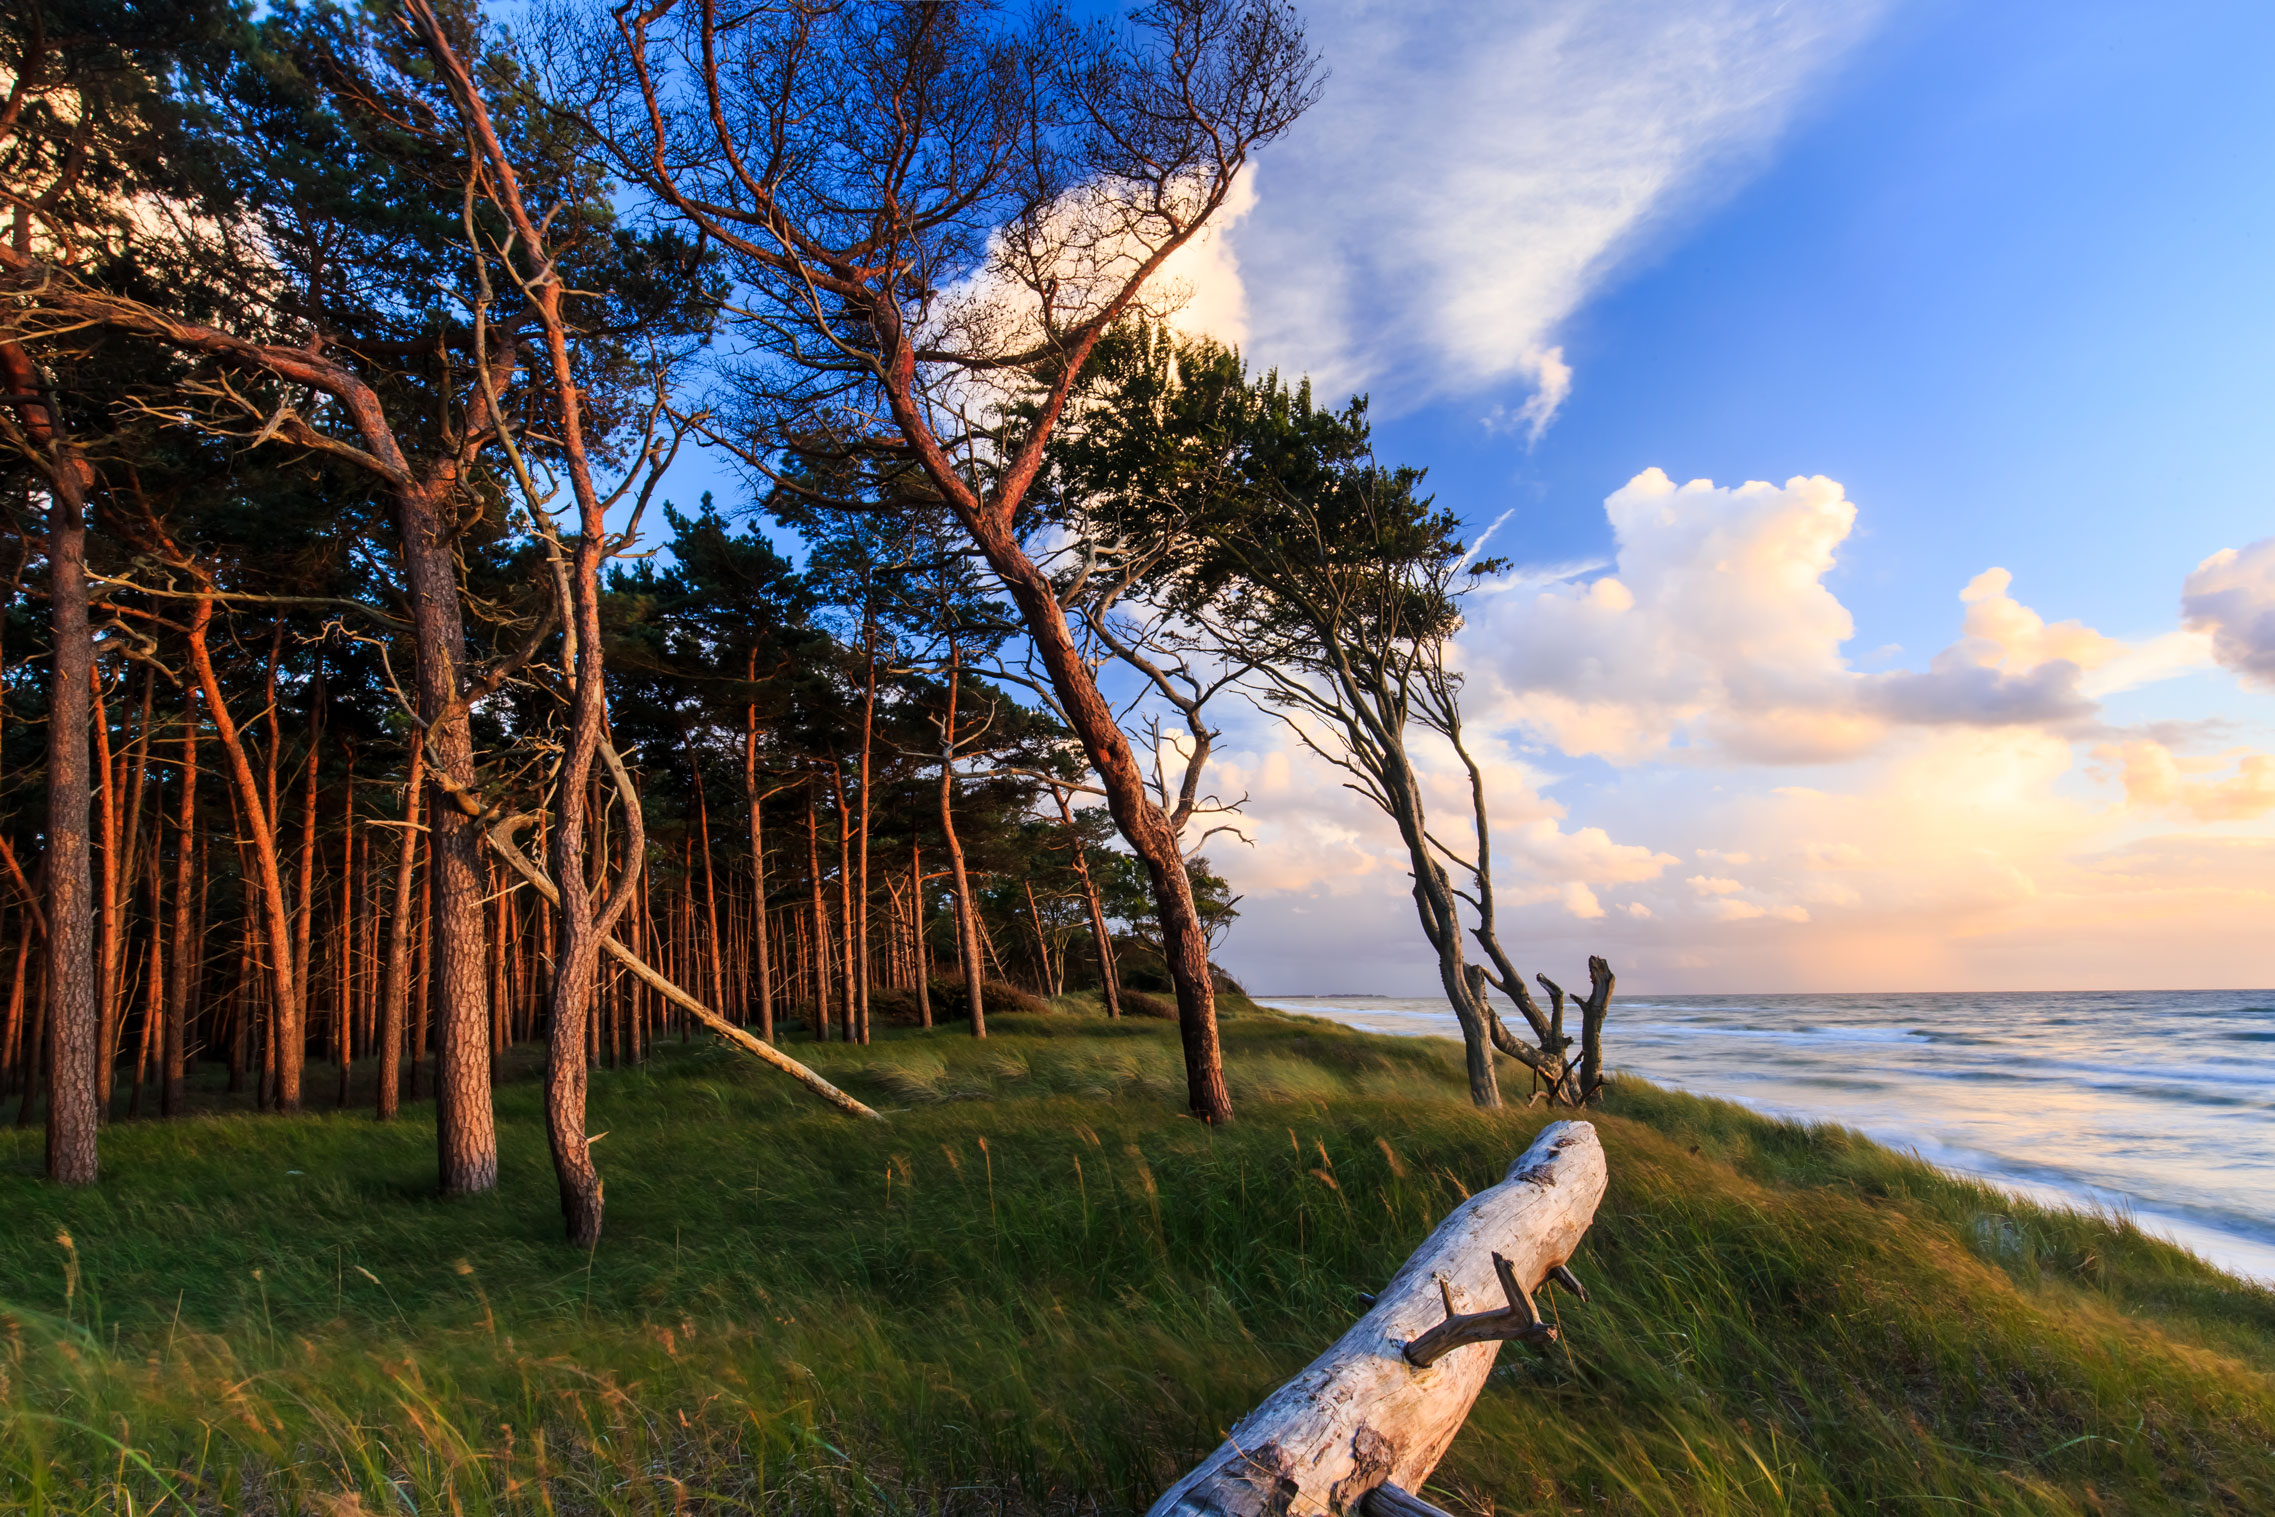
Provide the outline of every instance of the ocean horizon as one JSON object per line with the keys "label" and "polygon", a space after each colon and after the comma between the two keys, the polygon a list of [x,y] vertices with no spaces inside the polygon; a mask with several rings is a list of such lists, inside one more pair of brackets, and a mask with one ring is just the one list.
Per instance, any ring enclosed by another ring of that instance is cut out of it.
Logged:
{"label": "ocean horizon", "polygon": [[[1616,999],[1605,1033],[1607,1065],[1661,1085],[1730,1100],[1767,1115],[1846,1126],[1948,1171],[1983,1181],[2034,1202],[2118,1214],[2232,1272],[2275,1283],[2275,990],[1634,996]],[[1459,1037],[1458,1025],[1442,998],[1265,994],[1259,1004],[1392,1035]]]}

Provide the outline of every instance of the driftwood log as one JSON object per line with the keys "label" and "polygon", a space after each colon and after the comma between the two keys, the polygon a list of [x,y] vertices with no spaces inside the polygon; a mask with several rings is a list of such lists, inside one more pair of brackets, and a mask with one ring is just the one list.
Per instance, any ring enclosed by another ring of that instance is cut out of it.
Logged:
{"label": "driftwood log", "polygon": [[1547,1127],[1501,1182],[1459,1206],[1407,1261],[1367,1313],[1334,1345],[1236,1425],[1225,1443],[1157,1500],[1147,1517],[1338,1517],[1357,1508],[1366,1517],[1423,1517],[1436,1510],[1414,1496],[1458,1433],[1507,1338],[1544,1345],[1557,1335],[1536,1311],[1533,1296],[1551,1281],[1578,1293],[1567,1263],[1593,1219],[1608,1180],[1604,1155],[1592,1123],[1566,1120]]}

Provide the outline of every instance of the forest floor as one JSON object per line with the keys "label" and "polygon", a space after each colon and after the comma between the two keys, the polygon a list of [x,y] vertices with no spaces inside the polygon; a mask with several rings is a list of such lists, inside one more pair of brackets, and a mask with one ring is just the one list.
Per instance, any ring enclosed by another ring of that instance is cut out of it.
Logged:
{"label": "forest floor", "polygon": [[[73,1194],[38,1180],[39,1133],[0,1133],[0,1507],[41,1512],[584,1513],[770,1512],[1137,1513],[1254,1402],[1338,1335],[1414,1246],[1468,1192],[1495,1182],[1551,1114],[1468,1108],[1454,1048],[1248,1010],[1223,1026],[1238,1122],[1214,1132],[1185,1117],[1174,1028],[1065,1011],[994,1018],[984,1044],[954,1027],[795,1050],[887,1113],[874,1125],[837,1116],[755,1062],[719,1045],[661,1046],[650,1066],[595,1074],[591,1121],[607,1186],[606,1237],[590,1255],[562,1245],[534,1082],[501,1087],[502,1184],[492,1196],[436,1200],[430,1107],[385,1127],[356,1112],[119,1123],[105,1132],[102,1184]],[[1545,1355],[1511,1347],[1428,1491],[1452,1512],[2275,1512],[2275,1299],[2113,1219],[2043,1211],[1833,1129],[1773,1123],[1731,1106],[1621,1080],[1599,1114],[1612,1185],[1576,1263],[1594,1304],[1559,1299],[1565,1338]]]}

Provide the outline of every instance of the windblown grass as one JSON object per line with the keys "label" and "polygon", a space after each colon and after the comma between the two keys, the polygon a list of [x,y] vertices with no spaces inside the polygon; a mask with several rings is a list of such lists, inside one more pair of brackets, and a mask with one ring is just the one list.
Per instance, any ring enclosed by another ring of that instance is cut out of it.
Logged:
{"label": "windblown grass", "polygon": [[[500,1089],[504,1178],[495,1196],[445,1203],[431,1196],[433,1129],[422,1113],[384,1129],[360,1115],[218,1116],[107,1131],[103,1185],[74,1195],[37,1180],[37,1134],[0,1137],[0,1505],[20,1511],[500,1512],[1138,1512],[1256,1399],[1320,1349],[1462,1194],[1494,1182],[1548,1114],[1469,1110],[1451,1049],[1256,1013],[1226,1023],[1227,1065],[1241,1120],[1217,1133],[1184,1119],[1174,1028],[1064,1014],[1001,1017],[984,1045],[954,1029],[890,1034],[869,1049],[801,1049],[891,1116],[875,1126],[830,1115],[731,1051],[665,1048],[650,1069],[596,1075],[592,1117],[608,1187],[607,1237],[589,1256],[561,1245],[533,1086]],[[1599,1116],[1614,1183],[1577,1264],[1596,1304],[1563,1310],[1567,1340],[1543,1357],[1510,1349],[1430,1493],[1456,1512],[2275,1511],[2275,1300],[2113,1220],[2044,1211],[1951,1178],[1837,1129],[1796,1127],[1627,1081]]]}

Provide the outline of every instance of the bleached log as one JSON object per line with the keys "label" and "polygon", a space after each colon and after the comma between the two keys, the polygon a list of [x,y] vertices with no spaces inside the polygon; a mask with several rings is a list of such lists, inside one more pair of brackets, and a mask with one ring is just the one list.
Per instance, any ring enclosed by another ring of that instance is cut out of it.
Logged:
{"label": "bleached log", "polygon": [[1382,1498],[1367,1504],[1367,1517],[1428,1509],[1409,1493],[1420,1489],[1465,1421],[1506,1337],[1552,1342],[1556,1329],[1540,1322],[1529,1298],[1553,1277],[1576,1290],[1566,1265],[1593,1219],[1608,1180],[1604,1156],[1592,1123],[1566,1120],[1547,1127],[1500,1183],[1459,1205],[1407,1261],[1370,1309],[1336,1344],[1234,1426],[1226,1442],[1157,1500],[1147,1517],[1314,1517],[1322,1511],[1341,1517],[1382,1487]]}

